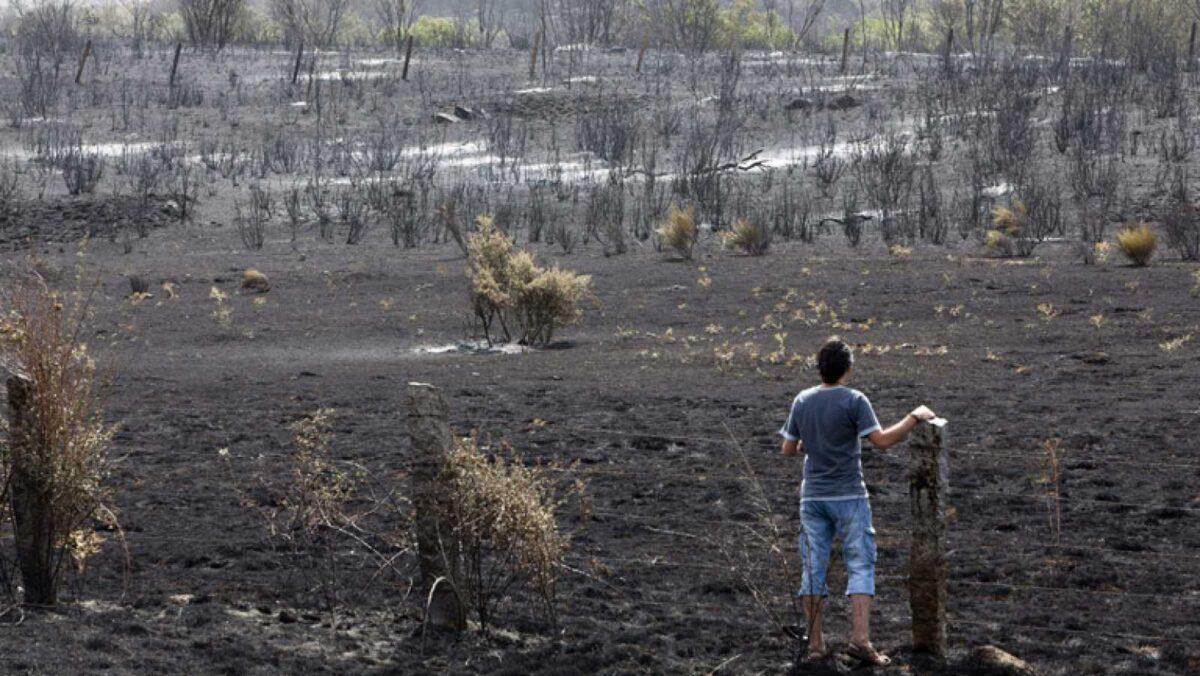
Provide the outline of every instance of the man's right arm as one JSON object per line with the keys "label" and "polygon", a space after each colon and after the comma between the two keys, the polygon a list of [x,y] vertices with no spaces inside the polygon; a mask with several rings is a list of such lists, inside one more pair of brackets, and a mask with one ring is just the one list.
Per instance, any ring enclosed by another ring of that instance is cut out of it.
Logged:
{"label": "man's right arm", "polygon": [[883,430],[877,430],[868,435],[868,439],[878,450],[885,450],[905,440],[910,432],[921,422],[932,420],[937,416],[927,406],[920,406],[899,422]]}

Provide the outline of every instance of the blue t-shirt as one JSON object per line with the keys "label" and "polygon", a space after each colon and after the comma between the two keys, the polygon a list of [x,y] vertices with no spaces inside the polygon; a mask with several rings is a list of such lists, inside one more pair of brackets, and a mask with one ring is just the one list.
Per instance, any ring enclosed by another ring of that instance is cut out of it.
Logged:
{"label": "blue t-shirt", "polygon": [[862,438],[881,428],[869,400],[861,392],[841,386],[833,387],[814,387],[800,392],[794,400],[789,416],[780,433],[785,439],[802,441],[802,450],[805,455],[801,501],[812,501],[848,499],[868,497],[861,464]]}

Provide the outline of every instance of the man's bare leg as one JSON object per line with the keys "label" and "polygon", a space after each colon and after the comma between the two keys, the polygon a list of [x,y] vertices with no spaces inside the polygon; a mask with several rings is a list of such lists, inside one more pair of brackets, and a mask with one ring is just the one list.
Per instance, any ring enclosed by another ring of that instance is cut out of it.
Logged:
{"label": "man's bare leg", "polygon": [[853,624],[851,642],[862,647],[870,647],[870,619],[872,596],[865,594],[850,594],[853,611]]}
{"label": "man's bare leg", "polygon": [[809,644],[809,653],[819,653],[823,654],[825,649],[822,626],[824,597],[817,595],[804,595],[803,600],[804,609],[808,622]]}

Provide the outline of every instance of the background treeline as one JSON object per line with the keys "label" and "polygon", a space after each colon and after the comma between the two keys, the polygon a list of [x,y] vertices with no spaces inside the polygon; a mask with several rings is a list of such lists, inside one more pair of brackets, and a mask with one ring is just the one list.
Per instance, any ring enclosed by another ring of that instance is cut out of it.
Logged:
{"label": "background treeline", "polygon": [[1188,50],[1191,26],[1200,15],[1200,0],[118,0],[100,5],[68,0],[16,0],[3,16],[5,50],[55,54],[76,49],[83,40],[126,42],[139,52],[148,44],[184,42],[200,48],[218,50],[231,45],[306,45],[319,48],[379,46],[399,49],[410,36],[417,46],[451,48],[528,48],[536,35],[547,44],[669,48],[694,52],[730,48],[838,52],[848,34],[854,50],[974,53],[991,53],[996,50],[1037,54],[1128,58],[1142,65],[1165,53]]}

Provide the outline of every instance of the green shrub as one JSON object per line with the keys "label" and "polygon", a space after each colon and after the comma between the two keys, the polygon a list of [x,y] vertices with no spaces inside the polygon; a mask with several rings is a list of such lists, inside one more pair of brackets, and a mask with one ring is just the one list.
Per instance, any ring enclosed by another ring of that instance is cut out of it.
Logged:
{"label": "green shrub", "polygon": [[437,48],[464,48],[470,46],[470,33],[463,24],[451,18],[422,15],[413,23],[410,32],[415,44],[422,47]]}

